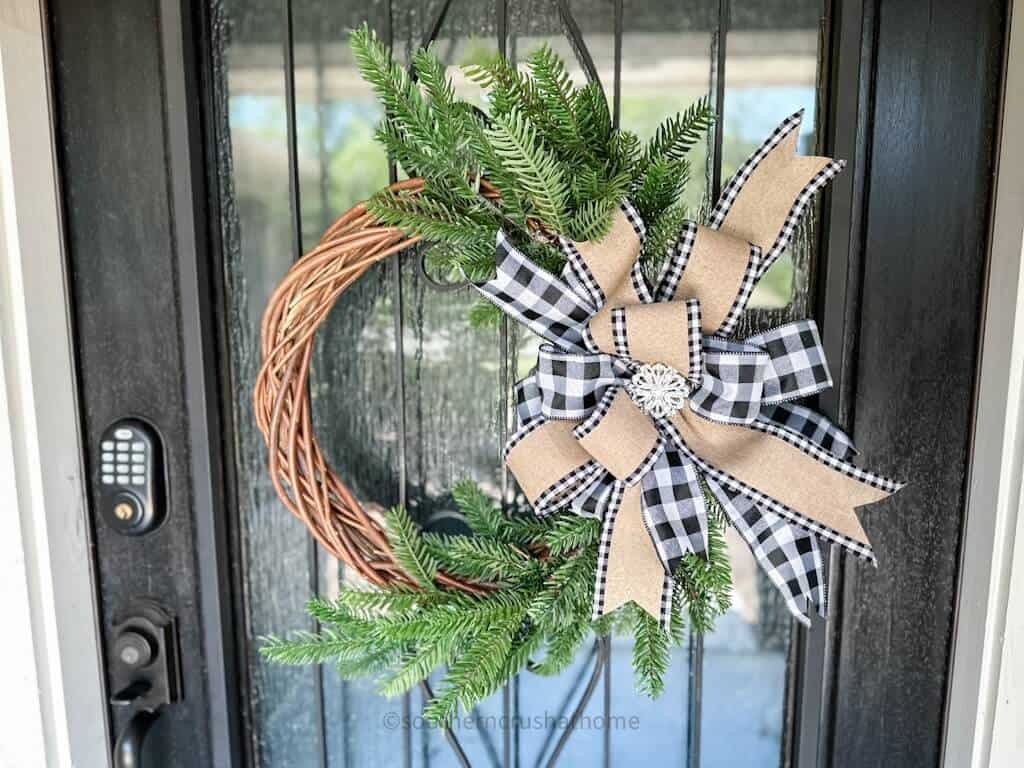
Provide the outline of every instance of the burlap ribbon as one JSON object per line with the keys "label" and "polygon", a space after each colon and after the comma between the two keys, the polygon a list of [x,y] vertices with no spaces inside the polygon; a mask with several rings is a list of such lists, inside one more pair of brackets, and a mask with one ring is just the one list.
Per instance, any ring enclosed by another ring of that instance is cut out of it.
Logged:
{"label": "burlap ribbon", "polygon": [[719,502],[797,618],[805,623],[808,600],[826,615],[825,577],[818,538],[837,543],[862,558],[874,560],[869,542],[854,510],[899,490],[900,484],[852,465],[853,442],[821,415],[790,402],[832,385],[815,323],[806,319],[741,340],[729,339],[758,281],[784,249],[812,195],[838,173],[843,165],[827,158],[795,156],[801,112],[785,120],[728,183],[706,226],[686,223],[652,292],[637,263],[645,232],[643,222],[627,202],[616,215],[610,233],[598,242],[561,242],[568,264],[559,278],[531,263],[499,233],[497,278],[477,287],[487,298],[551,342],[542,346],[535,372],[517,384],[517,430],[506,447],[505,460],[538,515],[564,508],[603,519],[594,607],[595,618],[633,600],[667,626],[673,572],[683,556],[707,552],[707,491]]}

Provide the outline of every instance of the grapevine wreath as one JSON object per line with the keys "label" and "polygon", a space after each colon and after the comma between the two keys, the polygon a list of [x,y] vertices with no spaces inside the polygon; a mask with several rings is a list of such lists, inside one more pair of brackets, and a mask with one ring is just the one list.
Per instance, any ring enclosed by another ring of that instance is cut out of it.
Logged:
{"label": "grapevine wreath", "polygon": [[[822,541],[874,563],[873,551],[853,509],[898,491],[900,484],[853,465],[854,445],[842,430],[796,401],[832,385],[815,323],[805,319],[738,340],[733,333],[754,287],[783,250],[815,193],[841,170],[842,162],[795,155],[800,112],[786,119],[736,173],[700,225],[680,201],[690,168],[685,157],[714,119],[704,99],[662,124],[648,143],[614,127],[599,84],[575,87],[563,62],[546,46],[533,53],[522,71],[500,57],[464,70],[486,93],[486,111],[457,98],[442,63],[425,49],[415,54],[409,75],[364,26],[351,36],[355,60],[386,110],[376,137],[410,176],[344,213],[277,286],[262,321],[262,365],[254,396],[257,423],[268,444],[270,473],[279,496],[323,546],[368,582],[308,605],[322,630],[266,640],[263,653],[284,663],[333,662],[343,676],[377,676],[382,694],[398,695],[445,667],[443,682],[424,713],[439,724],[491,694],[521,669],[556,675],[591,633],[632,632],[637,688],[653,696],[661,692],[671,644],[682,642],[685,627],[705,633],[729,605],[731,580],[723,533],[728,524],[744,539],[796,618],[806,624],[809,606],[826,615]],[[432,270],[471,281],[482,297],[468,317],[471,325],[495,324],[504,312],[543,338],[535,369],[516,385],[516,427],[503,456],[528,505],[500,507],[469,481],[451,491],[468,529],[459,535],[422,531],[401,507],[379,514],[359,502],[326,463],[312,430],[308,382],[314,336],[336,299],[375,263],[425,242]]]}

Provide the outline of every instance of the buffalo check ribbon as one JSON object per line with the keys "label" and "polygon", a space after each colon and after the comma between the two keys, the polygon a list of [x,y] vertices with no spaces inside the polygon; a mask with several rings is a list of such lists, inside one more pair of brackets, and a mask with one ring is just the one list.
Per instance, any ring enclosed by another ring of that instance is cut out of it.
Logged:
{"label": "buffalo check ribbon", "polygon": [[685,555],[707,556],[708,496],[715,499],[799,621],[809,625],[809,605],[824,616],[828,605],[820,540],[836,543],[861,558],[874,563],[872,548],[854,510],[898,491],[902,484],[854,466],[852,440],[822,415],[792,402],[832,386],[816,323],[804,319],[738,340],[732,334],[757,283],[785,248],[813,195],[842,169],[842,164],[827,158],[795,155],[801,112],[784,121],[728,182],[705,227],[688,221],[670,250],[654,290],[648,286],[638,262],[645,233],[644,222],[626,201],[616,214],[610,232],[598,242],[559,241],[568,261],[560,277],[541,269],[498,233],[496,277],[476,288],[497,306],[544,338],[534,371],[516,385],[517,429],[505,448],[504,459],[539,516],[563,509],[602,519],[594,613],[597,618],[632,600],[668,626],[673,573]]}

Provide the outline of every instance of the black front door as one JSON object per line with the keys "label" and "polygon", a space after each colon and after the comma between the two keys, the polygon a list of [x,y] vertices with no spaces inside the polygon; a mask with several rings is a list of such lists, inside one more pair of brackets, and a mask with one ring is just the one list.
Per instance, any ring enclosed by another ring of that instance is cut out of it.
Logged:
{"label": "black front door", "polygon": [[[984,256],[991,156],[1004,7],[996,2],[969,13],[942,4],[749,0],[654,3],[620,0],[453,0],[332,3],[316,0],[113,3],[51,1],[50,16],[87,464],[92,476],[95,565],[111,696],[124,669],[118,636],[145,597],[173,616],[181,663],[180,697],[163,708],[147,740],[143,765],[457,766],[443,735],[420,724],[420,696],[383,700],[366,684],[342,682],[330,669],[279,668],[260,659],[259,637],[312,627],[302,607],[313,593],[328,594],[353,577],[318,548],[274,496],[249,402],[259,358],[259,318],[274,283],[335,216],[388,182],[389,160],[371,138],[380,108],[359,80],[346,45],[347,30],[366,20],[403,60],[426,40],[453,67],[495,50],[520,58],[544,41],[576,64],[576,78],[599,78],[619,123],[645,137],[665,117],[707,93],[720,115],[719,126],[694,153],[690,203],[698,211],[772,127],[797,108],[806,108],[799,148],[849,159],[847,171],[802,223],[793,244],[759,288],[742,323],[750,331],[811,314],[820,322],[838,386],[819,404],[850,429],[874,467],[917,480],[910,490],[864,515],[881,563],[877,571],[833,557],[832,619],[806,631],[792,622],[742,544],[733,548],[735,606],[712,633],[676,649],[664,696],[654,703],[632,692],[628,646],[616,642],[577,732],[566,738],[565,720],[586,688],[595,660],[586,654],[559,679],[522,675],[455,729],[473,765],[593,764],[710,766],[938,764],[950,646]],[[446,489],[466,475],[499,493],[497,466],[510,385],[532,358],[535,340],[512,328],[466,333],[469,290],[440,288],[410,255],[377,266],[336,305],[317,345],[311,387],[316,428],[329,459],[362,498],[384,506],[404,502],[426,526],[446,516]],[[162,521],[152,532],[127,536],[105,509],[103,461],[109,427],[125,417],[151,426],[162,449]],[[113,736],[126,727],[131,707],[111,706]]]}

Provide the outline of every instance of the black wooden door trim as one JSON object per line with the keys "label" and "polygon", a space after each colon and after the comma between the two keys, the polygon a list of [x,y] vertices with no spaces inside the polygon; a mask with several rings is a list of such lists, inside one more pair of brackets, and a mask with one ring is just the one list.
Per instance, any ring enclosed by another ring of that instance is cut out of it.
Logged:
{"label": "black wooden door trim", "polygon": [[1003,633],[1013,624],[1010,580],[1024,555],[1024,543],[1017,535],[1024,462],[1024,393],[1020,389],[1022,361],[1015,355],[1024,303],[1020,276],[1024,263],[1024,149],[1020,140],[1024,133],[1024,8],[1019,3],[1006,25],[1006,45],[989,257],[969,480],[969,490],[964,531],[943,750],[943,764],[946,768],[1010,764],[1010,753],[992,753],[999,748],[996,726],[1020,728],[999,718],[998,701],[1005,647],[1013,647]]}
{"label": "black wooden door trim", "polygon": [[[905,491],[861,514],[879,559],[879,570],[839,561],[843,581],[833,581],[826,701],[828,729],[818,744],[823,766],[936,765],[940,762],[966,484],[988,241],[988,228],[1006,2],[995,0],[969,5],[913,0],[865,0],[862,68],[854,146],[859,167],[849,183],[856,185],[848,249],[829,249],[821,289],[826,297],[825,346],[842,345],[834,364],[843,376],[834,402],[826,401],[876,468],[912,481]],[[837,114],[834,129],[852,131]]]}
{"label": "black wooden door trim", "polygon": [[160,0],[166,131],[173,227],[178,269],[184,384],[188,418],[196,556],[209,711],[212,764],[229,768],[242,765],[240,683],[236,648],[229,533],[223,466],[224,457],[217,341],[221,336],[215,313],[214,287],[219,281],[214,260],[210,258],[210,222],[206,189],[205,140],[201,122],[201,54],[195,43],[208,38],[201,30],[202,18],[187,0]]}
{"label": "black wooden door trim", "polygon": [[[830,68],[827,109],[824,115],[824,146],[818,148],[825,155],[847,160],[846,170],[828,188],[822,208],[821,242],[817,267],[815,313],[820,323],[824,348],[830,364],[835,385],[818,397],[821,411],[841,424],[847,424],[849,408],[844,408],[852,388],[851,343],[855,337],[852,312],[858,301],[859,280],[857,270],[866,162],[865,130],[868,102],[865,84],[870,80],[871,48],[871,6],[861,0],[833,1],[825,21]],[[834,547],[829,550],[830,619],[826,622],[811,611],[811,630],[796,626],[797,660],[792,765],[801,768],[828,764],[824,748],[829,738],[833,655],[835,651],[834,625],[842,605],[834,597],[841,593],[841,575]]]}

